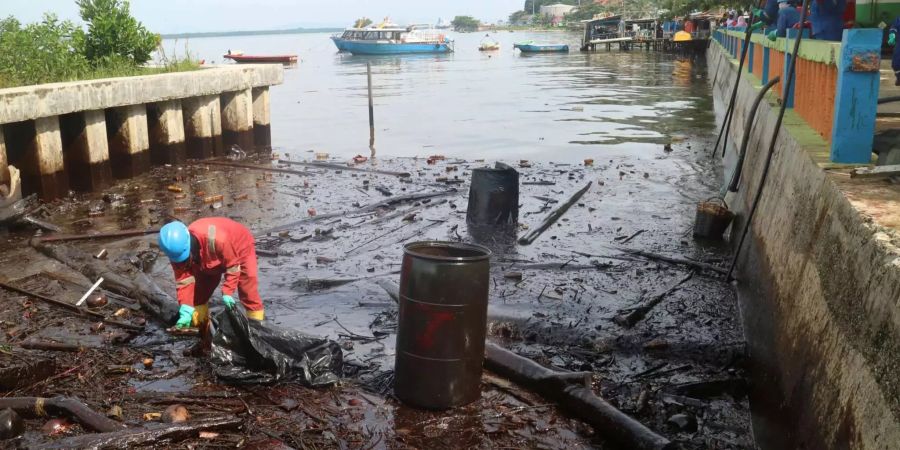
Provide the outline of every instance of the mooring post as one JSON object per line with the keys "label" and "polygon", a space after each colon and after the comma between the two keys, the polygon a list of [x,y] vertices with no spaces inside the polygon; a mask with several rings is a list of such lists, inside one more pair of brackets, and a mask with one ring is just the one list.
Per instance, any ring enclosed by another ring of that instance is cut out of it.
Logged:
{"label": "mooring post", "polygon": [[837,163],[852,163],[865,164],[870,163],[873,143],[880,81],[880,53],[883,34],[882,29],[872,28],[870,29],[850,29],[844,30],[841,46],[841,53],[838,62],[838,76],[835,100],[831,142],[831,161]]}
{"label": "mooring post", "polygon": [[372,85],[372,77],[371,62],[367,62],[368,100],[369,123],[370,129],[370,143],[371,157],[374,157],[376,152],[374,147],[375,139],[374,112],[373,94]]}

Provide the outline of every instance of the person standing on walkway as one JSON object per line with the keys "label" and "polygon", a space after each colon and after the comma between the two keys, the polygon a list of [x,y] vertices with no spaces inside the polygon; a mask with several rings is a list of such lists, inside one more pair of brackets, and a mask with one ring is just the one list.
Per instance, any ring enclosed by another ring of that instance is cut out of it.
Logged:
{"label": "person standing on walkway", "polygon": [[812,28],[812,39],[835,41],[841,41],[844,27],[844,15],[846,7],[846,0],[812,0],[810,8],[810,20]]}
{"label": "person standing on walkway", "polygon": [[788,0],[778,0],[779,8],[778,16],[776,24],[776,30],[770,31],[767,36],[769,40],[774,41],[778,38],[786,37],[786,30],[793,27],[799,23],[800,19],[800,14],[796,7]]}
{"label": "person standing on walkway", "polygon": [[898,32],[900,32],[900,15],[890,24],[888,39],[888,44],[894,47],[892,61],[892,66],[895,76],[895,86],[900,86],[900,46],[896,45],[896,40]]}
{"label": "person standing on walkway", "polygon": [[208,351],[211,345],[208,303],[216,288],[222,283],[222,301],[228,309],[234,308],[236,292],[250,320],[264,321],[264,307],[258,291],[257,261],[254,238],[249,230],[240,223],[227,218],[214,217],[200,219],[187,226],[178,220],[161,227],[158,245],[170,260],[174,271],[177,289],[177,298],[180,305],[177,328],[199,327],[201,332],[200,351]]}

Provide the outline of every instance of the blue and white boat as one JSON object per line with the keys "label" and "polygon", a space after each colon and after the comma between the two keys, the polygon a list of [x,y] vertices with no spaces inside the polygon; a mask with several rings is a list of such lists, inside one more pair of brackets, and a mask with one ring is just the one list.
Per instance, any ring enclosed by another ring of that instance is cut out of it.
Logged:
{"label": "blue and white boat", "polygon": [[358,55],[422,54],[427,53],[446,53],[453,52],[453,42],[442,32],[429,25],[415,25],[404,27],[388,24],[383,24],[364,28],[349,28],[340,35],[336,35],[331,37],[339,51],[343,51]]}
{"label": "blue and white boat", "polygon": [[569,46],[565,44],[539,44],[531,41],[514,44],[514,48],[518,49],[523,53],[556,53],[569,52]]}

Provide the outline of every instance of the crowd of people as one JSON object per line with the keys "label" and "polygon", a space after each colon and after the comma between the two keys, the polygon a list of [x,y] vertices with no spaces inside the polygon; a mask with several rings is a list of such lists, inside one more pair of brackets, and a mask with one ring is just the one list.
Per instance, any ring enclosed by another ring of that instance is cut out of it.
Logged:
{"label": "crowd of people", "polygon": [[724,14],[717,26],[730,29],[746,27],[751,17],[758,20],[751,20],[749,26],[755,30],[763,27],[769,40],[774,40],[780,37],[785,37],[788,29],[807,28],[811,30],[811,38],[820,40],[841,41],[844,28],[853,28],[855,19],[855,1],[839,0],[809,0],[809,12],[806,23],[800,25],[801,15],[801,5],[799,0],[766,0],[764,7],[745,12],[732,10]]}

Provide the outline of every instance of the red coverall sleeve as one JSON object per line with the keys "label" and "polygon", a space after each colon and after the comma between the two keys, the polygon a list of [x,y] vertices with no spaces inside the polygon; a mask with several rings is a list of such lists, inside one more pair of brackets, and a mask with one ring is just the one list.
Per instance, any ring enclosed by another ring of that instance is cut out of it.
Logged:
{"label": "red coverall sleeve", "polygon": [[193,274],[190,270],[189,264],[172,264],[175,275],[178,304],[183,305],[194,306],[194,295],[196,280]]}
{"label": "red coverall sleeve", "polygon": [[235,250],[233,242],[227,242],[222,248],[220,256],[225,268],[224,281],[222,284],[222,291],[223,295],[233,295],[237,289],[240,277],[241,269],[240,260]]}

